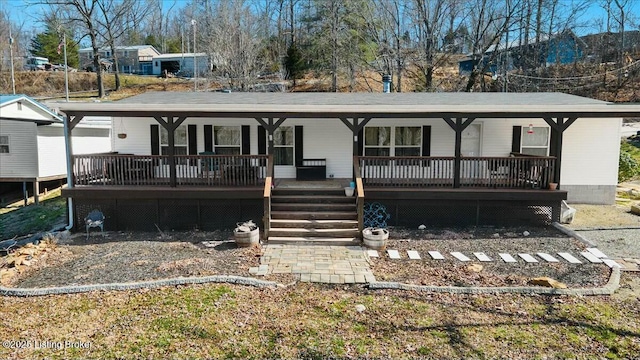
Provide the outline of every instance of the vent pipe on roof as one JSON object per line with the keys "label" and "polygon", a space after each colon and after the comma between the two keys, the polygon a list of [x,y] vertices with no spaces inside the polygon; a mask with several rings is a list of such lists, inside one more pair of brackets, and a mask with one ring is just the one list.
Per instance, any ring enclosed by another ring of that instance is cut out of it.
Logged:
{"label": "vent pipe on roof", "polygon": [[382,76],[383,88],[383,93],[390,93],[391,83],[391,75],[390,75],[387,74]]}

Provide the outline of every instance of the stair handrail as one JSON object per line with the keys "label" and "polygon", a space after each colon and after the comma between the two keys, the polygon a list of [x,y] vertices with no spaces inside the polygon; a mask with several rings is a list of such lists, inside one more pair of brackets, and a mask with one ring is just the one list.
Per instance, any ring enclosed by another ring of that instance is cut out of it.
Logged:
{"label": "stair handrail", "polygon": [[274,170],[273,165],[273,156],[272,154],[268,156],[267,163],[267,171],[265,179],[265,183],[263,195],[264,213],[263,223],[264,231],[264,239],[267,240],[269,236],[271,215],[271,195],[273,183],[273,175]]}
{"label": "stair handrail", "polygon": [[354,177],[356,188],[355,187],[356,195],[356,202],[358,222],[358,233],[361,239],[364,226],[364,203],[365,197],[363,183],[360,168],[360,160],[358,156],[354,156],[353,160],[354,172]]}

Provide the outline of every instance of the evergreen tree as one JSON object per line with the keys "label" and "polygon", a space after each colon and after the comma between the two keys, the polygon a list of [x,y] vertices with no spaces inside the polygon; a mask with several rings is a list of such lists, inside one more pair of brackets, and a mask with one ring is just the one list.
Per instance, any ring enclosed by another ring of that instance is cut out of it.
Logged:
{"label": "evergreen tree", "polygon": [[287,55],[285,61],[285,66],[287,73],[289,79],[293,80],[294,87],[296,84],[296,80],[300,78],[303,73],[305,69],[304,63],[301,52],[295,44],[291,44],[287,50]]}
{"label": "evergreen tree", "polygon": [[[49,59],[49,62],[53,64],[64,64],[64,49],[60,45],[62,42],[62,34],[57,32],[52,26],[48,25],[45,32],[37,34],[31,41],[31,47],[30,51],[33,56],[45,57]],[[70,33],[67,32],[66,42],[67,52],[67,60],[68,66],[77,68],[79,63],[78,46],[72,38]]]}

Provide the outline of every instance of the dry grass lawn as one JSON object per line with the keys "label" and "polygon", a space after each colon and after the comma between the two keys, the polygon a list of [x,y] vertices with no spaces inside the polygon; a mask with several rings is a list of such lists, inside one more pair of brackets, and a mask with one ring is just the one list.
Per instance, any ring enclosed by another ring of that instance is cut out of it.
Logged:
{"label": "dry grass lawn", "polygon": [[[210,285],[164,288],[158,290],[84,294],[30,298],[4,298],[0,310],[0,339],[11,340],[62,342],[66,341],[91,343],[91,349],[35,349],[33,344],[27,349],[0,348],[0,358],[24,359],[33,358],[67,359],[72,358],[112,359],[117,358],[300,358],[315,359],[338,358],[505,358],[515,359],[546,358],[609,358],[630,359],[640,354],[640,310],[635,299],[559,297],[506,295],[495,296],[483,295],[424,294],[412,292],[371,292],[358,287],[336,287],[306,284],[298,284],[292,287],[272,290],[222,285]],[[358,303],[367,307],[362,313],[355,310]]]}

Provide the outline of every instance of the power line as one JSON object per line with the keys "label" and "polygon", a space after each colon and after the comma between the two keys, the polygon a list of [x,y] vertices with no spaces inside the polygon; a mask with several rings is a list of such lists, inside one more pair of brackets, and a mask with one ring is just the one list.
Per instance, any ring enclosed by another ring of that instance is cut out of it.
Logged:
{"label": "power line", "polygon": [[636,65],[640,64],[640,60],[639,60],[615,70],[609,70],[602,73],[597,74],[578,77],[566,77],[562,78],[552,77],[540,77],[524,75],[517,74],[513,73],[509,73],[509,77],[515,77],[534,80],[553,81],[564,81],[579,80],[595,78],[602,77],[603,75],[614,74],[620,72]]}

